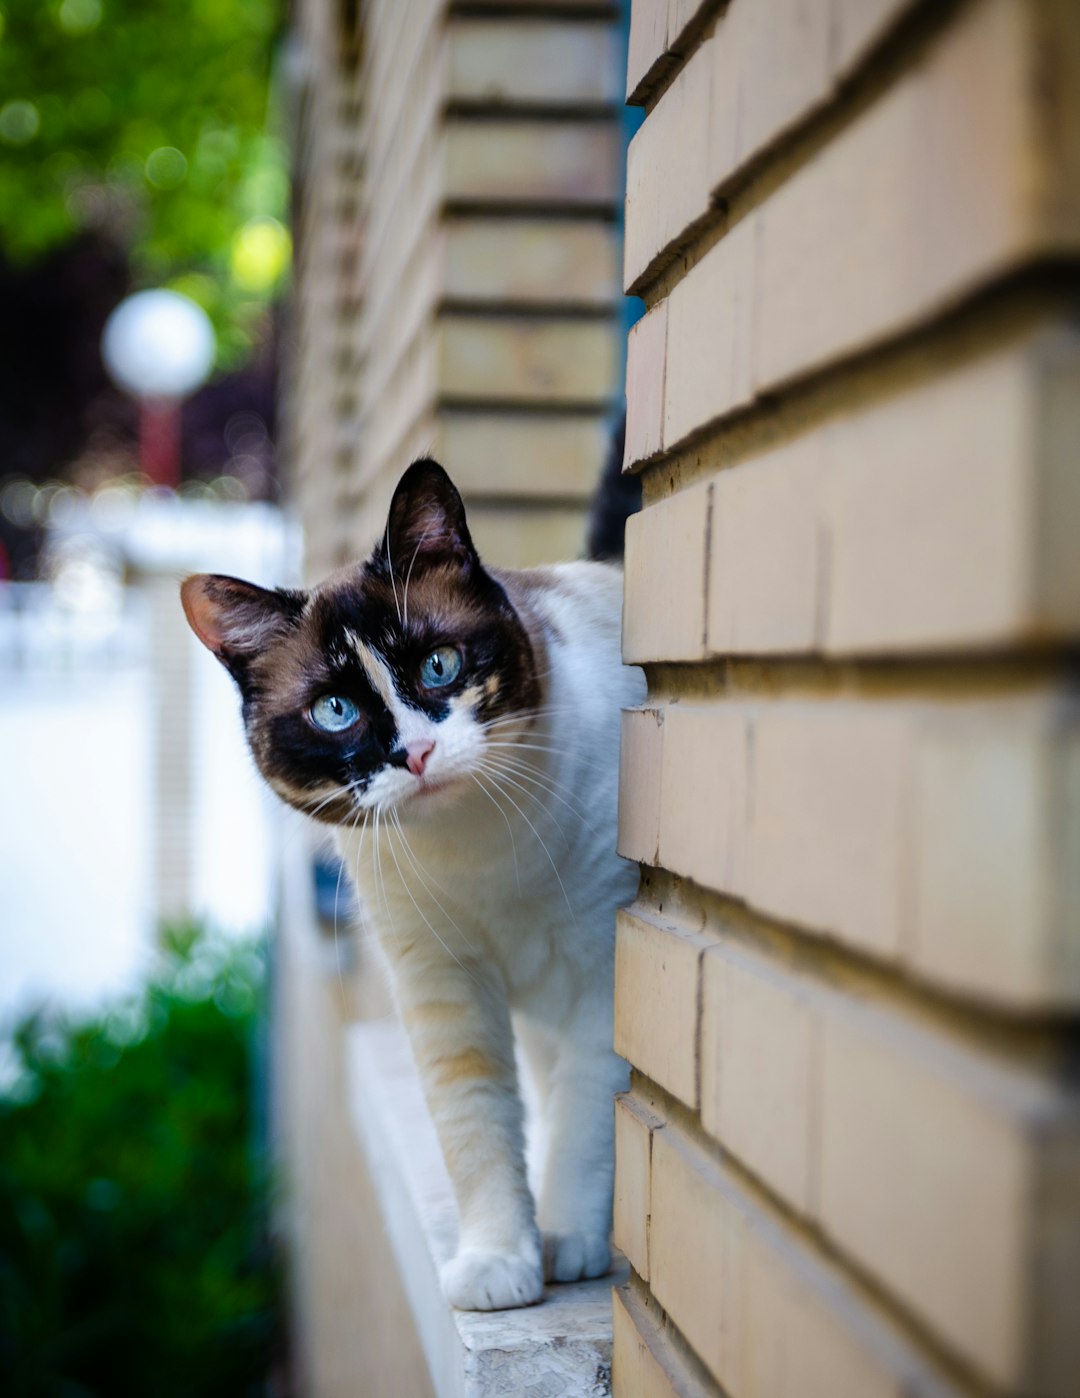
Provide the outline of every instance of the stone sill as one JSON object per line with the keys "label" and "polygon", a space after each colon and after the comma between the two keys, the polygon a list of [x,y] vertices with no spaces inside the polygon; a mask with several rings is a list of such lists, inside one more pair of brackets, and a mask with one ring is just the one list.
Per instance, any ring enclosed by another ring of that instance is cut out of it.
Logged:
{"label": "stone sill", "polygon": [[456,1312],[443,1298],[438,1278],[439,1266],[453,1254],[456,1241],[456,1214],[450,1184],[403,1031],[395,1020],[354,1024],[347,1032],[348,1095],[353,1127],[364,1151],[381,1207],[382,1216],[438,1398],[478,1398],[482,1395],[534,1395],[538,1398],[603,1398],[610,1393],[612,1286],[626,1280],[626,1265],[620,1258],[614,1274],[594,1281],[548,1287],[541,1305],[500,1312]]}

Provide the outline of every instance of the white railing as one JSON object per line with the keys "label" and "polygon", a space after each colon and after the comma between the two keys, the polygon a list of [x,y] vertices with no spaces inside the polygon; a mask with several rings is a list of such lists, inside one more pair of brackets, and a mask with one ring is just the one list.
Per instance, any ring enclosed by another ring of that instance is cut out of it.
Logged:
{"label": "white railing", "polygon": [[127,589],[114,601],[105,597],[99,605],[70,606],[50,583],[35,583],[0,583],[0,682],[17,676],[27,678],[89,671],[112,672],[137,667],[146,660],[147,636],[145,617],[140,598]]}

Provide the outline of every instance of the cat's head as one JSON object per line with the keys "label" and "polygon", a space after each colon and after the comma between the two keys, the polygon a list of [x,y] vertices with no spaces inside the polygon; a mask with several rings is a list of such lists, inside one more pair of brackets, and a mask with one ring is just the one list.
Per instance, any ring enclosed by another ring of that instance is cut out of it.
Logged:
{"label": "cat's head", "polygon": [[487,745],[528,724],[541,699],[537,657],[524,625],[499,582],[482,566],[469,534],[462,500],[443,468],[424,459],[408,468],[394,494],[384,535],[367,561],[334,576],[310,592],[268,590],[222,575],[190,576],[180,589],[185,613],[196,635],[227,668],[240,689],[248,742],[263,776],[284,801],[329,823],[351,822],[361,810],[400,806],[420,815],[477,786]]}

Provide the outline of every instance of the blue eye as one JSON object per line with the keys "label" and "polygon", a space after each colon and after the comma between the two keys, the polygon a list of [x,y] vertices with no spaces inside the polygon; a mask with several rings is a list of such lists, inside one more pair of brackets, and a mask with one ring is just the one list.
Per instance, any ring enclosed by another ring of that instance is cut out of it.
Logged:
{"label": "blue eye", "polygon": [[462,665],[462,655],[454,646],[439,646],[422,661],[420,668],[420,681],[426,688],[440,688],[450,684],[459,676]]}
{"label": "blue eye", "polygon": [[310,715],[313,722],[317,727],[331,733],[341,732],[350,727],[356,722],[360,715],[357,705],[347,697],[336,695],[321,696],[311,707]]}

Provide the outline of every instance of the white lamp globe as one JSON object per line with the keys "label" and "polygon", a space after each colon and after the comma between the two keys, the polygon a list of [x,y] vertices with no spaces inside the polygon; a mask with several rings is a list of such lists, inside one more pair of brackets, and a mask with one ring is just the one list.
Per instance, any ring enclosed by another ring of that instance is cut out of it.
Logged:
{"label": "white lamp globe", "polygon": [[206,313],[192,299],[171,290],[157,289],[137,293],[123,300],[110,315],[103,331],[102,352],[107,371],[120,387],[138,398],[180,399],[194,391],[206,380],[214,363],[215,343],[214,330]]}

